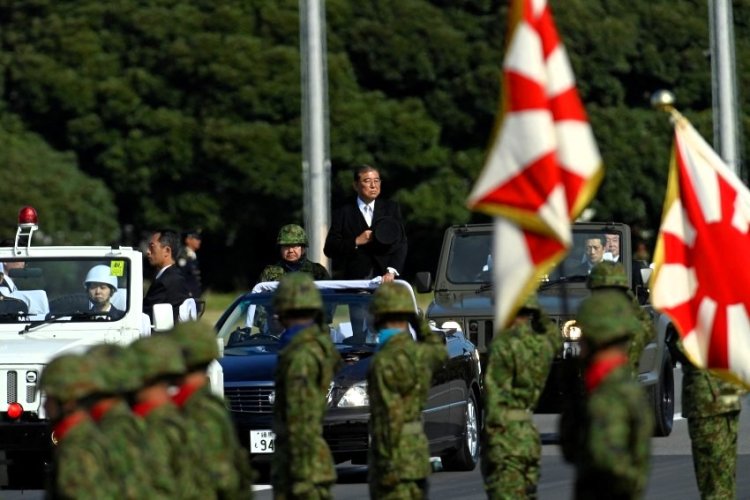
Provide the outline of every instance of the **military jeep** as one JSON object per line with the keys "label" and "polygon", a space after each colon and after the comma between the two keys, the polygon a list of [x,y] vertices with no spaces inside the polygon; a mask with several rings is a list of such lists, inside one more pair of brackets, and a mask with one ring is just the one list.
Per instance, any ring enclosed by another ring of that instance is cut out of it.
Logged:
{"label": "military jeep", "polygon": [[[585,335],[575,323],[576,313],[580,304],[591,293],[587,286],[587,265],[586,244],[594,238],[608,236],[619,241],[619,256],[605,250],[603,259],[621,262],[625,268],[631,289],[640,304],[653,319],[655,336],[646,346],[639,361],[638,379],[647,392],[656,420],[656,436],[667,436],[671,433],[674,411],[674,397],[673,358],[668,347],[677,337],[676,331],[667,317],[654,311],[648,300],[649,293],[646,285],[650,271],[646,262],[632,260],[630,227],[620,223],[586,223],[575,223],[573,230],[573,244],[569,253],[561,263],[540,281],[538,290],[540,305],[560,329],[562,348],[556,357],[542,397],[536,410],[537,413],[559,413],[566,398],[571,396],[562,374],[567,373],[565,365],[573,362],[579,356],[581,335]],[[434,282],[429,272],[417,272],[417,290],[422,294],[434,289],[434,299],[427,309],[426,317],[441,328],[452,327],[461,329],[469,340],[476,345],[483,360],[497,329],[493,323],[494,315],[492,272],[493,224],[451,226],[446,230]]]}

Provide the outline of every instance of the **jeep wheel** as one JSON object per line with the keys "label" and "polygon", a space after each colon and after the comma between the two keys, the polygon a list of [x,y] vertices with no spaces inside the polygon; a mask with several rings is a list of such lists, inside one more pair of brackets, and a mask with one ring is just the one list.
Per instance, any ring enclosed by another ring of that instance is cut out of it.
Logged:
{"label": "jeep wheel", "polygon": [[479,459],[479,428],[480,422],[478,414],[478,409],[474,392],[470,389],[466,403],[464,419],[464,434],[459,447],[455,452],[441,457],[442,465],[444,470],[453,471],[470,471],[475,469]]}
{"label": "jeep wheel", "polygon": [[673,368],[669,351],[665,349],[662,361],[659,381],[650,389],[651,403],[654,411],[655,421],[655,426],[654,435],[660,437],[669,436],[672,430],[674,414],[674,379]]}

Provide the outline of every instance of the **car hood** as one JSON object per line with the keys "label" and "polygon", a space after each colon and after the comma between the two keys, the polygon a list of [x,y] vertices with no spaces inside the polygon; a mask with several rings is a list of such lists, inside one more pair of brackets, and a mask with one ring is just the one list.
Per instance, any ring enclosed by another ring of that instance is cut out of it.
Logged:
{"label": "car hood", "polygon": [[223,370],[224,382],[230,382],[273,381],[278,358],[276,346],[262,346],[263,351],[257,346],[252,347],[234,347],[225,350],[224,355],[219,361]]}
{"label": "car hood", "polygon": [[90,344],[90,341],[83,339],[48,339],[50,338],[39,339],[28,337],[19,337],[16,334],[16,338],[10,339],[4,338],[0,340],[0,365],[39,364],[45,364],[59,355],[70,352],[77,353],[83,352]]}
{"label": "car hood", "polygon": [[[219,360],[223,370],[225,383],[244,382],[273,382],[278,359],[278,352],[275,346],[263,346],[264,351],[260,350],[257,345],[252,347],[234,347],[225,350],[224,357]],[[349,386],[359,381],[365,380],[371,357],[375,351],[375,346],[358,346],[336,345],[344,362],[344,366],[335,376],[334,380],[336,385]]]}

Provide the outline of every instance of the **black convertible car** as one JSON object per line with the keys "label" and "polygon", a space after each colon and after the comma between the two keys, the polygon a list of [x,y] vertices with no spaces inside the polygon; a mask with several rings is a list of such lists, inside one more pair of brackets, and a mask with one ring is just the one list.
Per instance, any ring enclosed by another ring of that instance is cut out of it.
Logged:
{"label": "black convertible car", "polygon": [[[241,441],[249,450],[254,460],[269,458],[274,449],[274,436],[272,430],[273,407],[275,399],[274,382],[280,326],[270,305],[275,283],[260,283],[251,292],[240,296],[218,320],[217,330],[225,345],[223,356],[220,360],[224,373],[224,391]],[[346,364],[335,377],[328,395],[328,409],[324,424],[324,435],[337,462],[367,463],[369,413],[366,376],[371,357],[376,351],[376,339],[367,310],[373,292],[379,285],[369,281],[318,281],[317,285],[323,296],[330,335]],[[481,379],[479,357],[474,345],[457,330],[440,330],[450,358],[435,374],[427,405],[423,413],[423,420],[432,455],[441,457],[444,468],[452,470],[473,470],[479,459],[479,435],[481,412]],[[396,281],[409,289],[413,296],[410,285],[402,281]]]}

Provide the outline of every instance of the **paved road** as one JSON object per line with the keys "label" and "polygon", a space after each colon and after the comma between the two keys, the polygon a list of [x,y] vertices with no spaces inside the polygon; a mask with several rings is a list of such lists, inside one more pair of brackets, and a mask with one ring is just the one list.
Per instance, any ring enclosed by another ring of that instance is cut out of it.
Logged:
{"label": "paved road", "polygon": [[[654,438],[652,442],[652,468],[646,496],[646,500],[690,500],[699,498],[695,483],[686,422],[680,415],[681,408],[680,393],[681,373],[678,369],[675,374],[676,384],[676,418],[672,434],[666,438]],[[566,500],[571,498],[574,475],[573,469],[562,460],[558,446],[553,443],[543,445],[542,474],[539,490],[539,500]],[[463,500],[484,499],[481,476],[478,470],[470,472],[437,472],[430,477],[430,499],[459,498]],[[741,414],[737,488],[738,498],[750,500],[750,455],[750,398],[746,398],[743,405],[745,410]],[[339,479],[333,491],[334,499],[358,499],[367,498],[366,467],[360,466],[344,465],[338,467]],[[557,423],[557,415],[540,415],[535,417],[535,422],[547,440],[553,440]],[[1,491],[0,498],[9,500],[18,499],[40,499],[44,496],[38,491]],[[255,498],[261,500],[272,499],[272,493],[268,485],[258,484]]]}
{"label": "paved road", "polygon": [[[646,495],[646,500],[685,500],[700,499],[696,488],[686,421],[681,418],[681,372],[678,368],[675,372],[676,396],[676,417],[672,434],[665,438],[653,438],[651,474]],[[550,443],[543,446],[541,481],[539,485],[539,500],[565,500],[571,499],[575,471],[562,459],[558,444]],[[457,498],[464,500],[485,499],[481,475],[478,469],[471,472],[437,472],[430,477],[430,499]],[[737,490],[739,499],[750,499],[750,474],[745,473],[750,469],[750,398],[746,398],[743,404],[744,410],[741,415]],[[367,498],[366,467],[346,465],[338,467],[339,480],[333,491],[334,499],[358,499]],[[557,415],[538,415],[533,418],[547,442],[553,440],[557,427]],[[255,498],[259,500],[272,499],[271,489],[257,492]]]}

